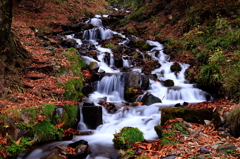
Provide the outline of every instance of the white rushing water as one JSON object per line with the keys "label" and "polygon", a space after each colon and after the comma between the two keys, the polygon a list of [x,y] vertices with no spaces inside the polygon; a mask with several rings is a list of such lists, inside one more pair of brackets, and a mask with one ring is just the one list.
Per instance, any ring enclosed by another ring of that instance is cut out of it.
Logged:
{"label": "white rushing water", "polygon": [[[144,134],[145,139],[150,140],[158,139],[153,127],[160,124],[160,111],[162,106],[172,106],[178,103],[182,104],[183,102],[196,103],[201,102],[206,100],[205,94],[202,90],[195,88],[193,84],[189,84],[185,78],[184,73],[189,66],[189,64],[179,63],[182,69],[179,73],[171,72],[170,67],[173,63],[169,61],[169,56],[163,53],[163,45],[157,42],[148,40],[148,43],[153,46],[152,50],[147,52],[152,58],[152,60],[158,60],[162,67],[152,71],[152,74],[156,74],[159,80],[162,81],[169,79],[174,81],[174,87],[166,87],[162,85],[162,83],[156,81],[150,80],[150,85],[147,91],[162,100],[162,103],[156,103],[149,106],[141,105],[143,106],[128,107],[128,109],[120,108],[116,113],[112,114],[108,113],[103,107],[103,125],[98,126],[97,130],[91,130],[94,132],[92,135],[80,136],[75,137],[71,142],[73,142],[82,139],[88,141],[93,153],[87,157],[90,158],[109,158],[108,154],[106,154],[106,150],[114,149],[112,140],[114,133],[119,132],[120,129],[127,126],[139,128]],[[89,95],[88,102],[93,102],[97,107],[99,99],[106,98],[106,102],[112,102],[119,106],[124,100],[124,83],[121,78],[121,74],[119,69],[113,69],[110,67],[114,65],[112,57],[113,55],[111,49],[101,47],[97,42],[106,39],[110,38],[115,34],[120,35],[124,40],[118,44],[123,44],[129,41],[125,36],[121,34],[102,27],[102,22],[98,18],[102,16],[97,16],[87,22],[92,22],[92,24],[98,27],[85,31],[83,35],[83,39],[91,40],[95,45],[98,52],[98,60],[86,56],[82,56],[88,65],[92,61],[97,62],[99,66],[99,72],[104,71],[107,73],[112,73],[114,74],[102,78],[98,83],[96,91]],[[141,68],[132,66],[131,62],[125,56],[123,65],[128,67],[131,66],[131,70],[141,72]],[[110,53],[112,61],[109,65],[103,61],[106,52]],[[81,120],[78,129],[81,131],[89,130],[88,129]],[[72,35],[66,37],[76,40],[82,46],[82,40],[73,38]],[[43,152],[37,148],[33,153],[40,155]],[[65,142],[66,146],[70,142]],[[45,144],[45,148],[50,146]],[[31,153],[30,156],[26,158],[31,159]],[[156,52],[160,52],[157,55]],[[63,142],[57,142],[62,144]]]}

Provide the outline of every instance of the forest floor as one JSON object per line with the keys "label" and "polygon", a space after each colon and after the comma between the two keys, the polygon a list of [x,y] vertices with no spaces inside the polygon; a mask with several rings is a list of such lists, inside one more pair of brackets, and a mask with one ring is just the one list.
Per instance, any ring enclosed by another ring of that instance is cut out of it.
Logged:
{"label": "forest floor", "polygon": [[[13,30],[19,37],[23,46],[31,53],[33,60],[26,65],[27,70],[26,74],[21,75],[23,87],[9,87],[9,93],[6,98],[8,99],[0,100],[0,104],[6,104],[6,106],[0,108],[1,113],[2,112],[8,109],[15,109],[13,108],[36,106],[46,103],[52,103],[58,105],[64,105],[67,103],[77,103],[74,101],[67,101],[62,98],[65,90],[57,85],[57,83],[65,84],[70,78],[75,78],[72,76],[58,76],[54,73],[53,69],[56,63],[69,67],[69,62],[63,54],[67,51],[63,48],[52,38],[45,39],[40,33],[55,32],[61,32],[61,24],[70,24],[75,21],[80,19],[91,13],[97,13],[106,12],[105,8],[107,4],[103,0],[93,1],[79,1],[77,2],[73,0],[63,1],[54,0],[50,1],[47,1],[44,8],[37,12],[29,11],[28,9],[19,7],[19,2],[14,1],[13,12],[13,21],[12,26]],[[181,156],[179,158],[189,158],[200,153],[200,148],[204,147],[211,151],[209,158],[221,159],[228,158],[239,158],[230,154],[225,156],[218,153],[215,149],[209,146],[219,143],[233,144],[236,146],[240,146],[240,138],[236,139],[231,137],[224,138],[219,136],[222,132],[215,130],[213,124],[207,125],[193,124],[193,130],[199,130],[208,136],[202,136],[198,134],[193,137],[183,138],[175,136],[180,142],[175,145],[166,145],[160,149],[156,150],[154,146],[155,141],[148,141],[146,144],[138,145],[142,150],[141,154],[153,158],[157,158],[152,155],[156,155],[164,157],[171,155]],[[221,109],[224,111],[229,111],[236,105],[227,100],[220,100],[203,104],[199,104],[199,107],[210,107],[216,109]],[[165,27],[163,31],[171,37],[175,37],[172,33],[173,28],[169,27]],[[234,154],[240,154],[239,148]],[[179,38],[180,34],[176,34],[175,38]],[[145,25],[150,25],[148,21]],[[54,51],[52,51],[52,46],[54,47]]]}

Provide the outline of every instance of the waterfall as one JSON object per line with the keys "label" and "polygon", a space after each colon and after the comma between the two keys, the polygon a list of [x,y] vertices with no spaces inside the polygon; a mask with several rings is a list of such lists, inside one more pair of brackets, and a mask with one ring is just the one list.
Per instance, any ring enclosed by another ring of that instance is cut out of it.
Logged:
{"label": "waterfall", "polygon": [[115,99],[119,99],[123,100],[124,98],[124,83],[122,79],[122,75],[120,74],[115,74],[117,75],[106,76],[101,79],[102,80],[98,82],[98,84],[97,91],[101,93],[103,93],[109,95],[116,95]]}
{"label": "waterfall", "polygon": [[79,108],[80,114],[80,118],[77,128],[77,130],[82,131],[87,130],[87,127],[85,123],[84,123],[82,111],[82,105],[80,105]]}
{"label": "waterfall", "polygon": [[[85,60],[87,64],[93,61],[98,63],[99,67],[99,72],[105,72],[105,76],[101,80],[97,82],[97,89],[87,97],[86,102],[90,102],[99,107],[99,100],[104,100],[115,104],[118,109],[115,113],[110,113],[102,106],[102,114],[103,124],[99,126],[94,130],[92,135],[77,136],[70,142],[73,142],[81,139],[87,141],[92,151],[91,155],[97,158],[104,158],[109,159],[110,155],[106,152],[115,150],[112,142],[113,134],[117,132],[122,128],[127,126],[139,128],[143,133],[146,140],[154,140],[158,138],[153,126],[160,124],[161,112],[160,114],[161,107],[169,107],[173,106],[177,103],[184,103],[182,102],[194,103],[201,102],[206,100],[206,92],[194,87],[194,84],[190,84],[185,78],[184,73],[189,66],[190,65],[178,62],[181,69],[179,72],[172,72],[170,68],[174,63],[170,61],[170,57],[163,52],[164,46],[158,42],[147,40],[147,43],[152,46],[151,50],[146,52],[154,60],[157,60],[162,66],[152,71],[151,74],[157,74],[158,81],[153,80],[149,80],[150,84],[147,92],[161,99],[163,103],[156,103],[148,106],[144,105],[132,107],[126,107],[124,99],[124,88],[125,84],[120,69],[113,69],[114,63],[114,54],[111,49],[102,47],[97,43],[103,40],[111,38],[114,34],[119,35],[122,39],[117,42],[117,44],[122,45],[125,49],[130,48],[127,46],[130,41],[125,35],[104,28],[100,19],[101,16],[97,16],[87,22],[96,26],[95,28],[84,31],[82,39],[78,39],[79,45],[83,44],[89,44],[88,39],[93,46],[97,56],[95,58],[86,56],[80,57]],[[129,59],[133,59],[128,55],[124,55],[122,58],[124,67],[129,67],[129,70],[142,73],[142,68],[133,65]],[[80,106],[80,121],[78,125],[78,130],[86,130],[87,128],[84,123],[81,108]],[[174,86],[170,87],[165,87],[161,81],[164,81],[169,79],[174,81]],[[107,54],[110,55],[110,61],[108,58],[108,62],[103,61]],[[45,145],[44,148],[49,149],[53,145]],[[38,151],[39,159],[41,156],[38,148],[36,149],[33,153]],[[68,36],[68,38],[75,39],[73,35]],[[142,52],[137,49],[136,50],[143,55],[145,52]],[[62,144],[68,144],[68,142]],[[32,157],[32,154],[28,155]]]}
{"label": "waterfall", "polygon": [[93,18],[89,20],[85,23],[90,23],[95,26],[99,27],[103,27],[101,19],[95,18]]}
{"label": "waterfall", "polygon": [[98,28],[94,28],[89,30],[84,31],[83,35],[83,39],[88,40],[89,40],[98,41],[96,42],[111,38],[113,35],[112,31],[110,29],[106,29],[101,27],[96,27]]}

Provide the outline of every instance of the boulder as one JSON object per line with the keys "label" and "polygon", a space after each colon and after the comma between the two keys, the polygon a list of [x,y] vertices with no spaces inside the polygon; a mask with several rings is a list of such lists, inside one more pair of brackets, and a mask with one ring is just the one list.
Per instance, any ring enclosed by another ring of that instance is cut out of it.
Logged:
{"label": "boulder", "polygon": [[82,89],[82,92],[85,96],[88,95],[94,91],[94,87],[93,89],[92,85],[88,84],[89,85],[85,85]]}
{"label": "boulder", "polygon": [[139,34],[137,30],[134,26],[129,26],[128,28],[127,26],[126,32],[127,30],[127,34],[138,36],[139,36]]}
{"label": "boulder", "polygon": [[207,109],[191,108],[187,108],[169,107],[163,107],[161,113],[161,125],[163,125],[166,121],[177,118],[181,118],[186,121],[195,123],[204,124],[204,120],[212,120],[213,116],[213,109]]}
{"label": "boulder", "polygon": [[156,125],[154,128],[155,131],[160,139],[162,138],[162,129],[161,125]]}
{"label": "boulder", "polygon": [[125,75],[125,89],[127,89],[131,87],[137,87],[135,88],[140,89],[142,85],[142,77],[140,73],[138,72],[132,71],[134,72],[129,72],[123,75]]}
{"label": "boulder", "polygon": [[97,62],[93,61],[89,63],[89,69],[92,70],[98,70],[99,66]]}
{"label": "boulder", "polygon": [[231,152],[235,152],[236,148],[237,149],[235,145],[231,144],[222,144],[224,145],[219,145],[217,149],[218,152],[222,154],[227,155]]}
{"label": "boulder", "polygon": [[172,66],[170,68],[171,71],[177,73],[181,71],[182,69],[179,63],[175,62],[174,62]]}
{"label": "boulder", "polygon": [[174,86],[174,81],[170,79],[166,79],[168,80],[163,81],[163,85],[166,87],[170,87]]}
{"label": "boulder", "polygon": [[147,93],[142,97],[141,102],[145,105],[150,105],[156,103],[161,103],[162,101],[157,97],[151,94]]}
{"label": "boulder", "polygon": [[84,122],[89,129],[96,129],[99,125],[103,124],[102,117],[102,107],[100,106],[87,106],[83,105],[82,110],[83,118]]}
{"label": "boulder", "polygon": [[141,82],[142,80],[141,89],[143,90],[147,90],[149,86],[150,83],[149,78],[149,77],[145,75],[141,75]]}

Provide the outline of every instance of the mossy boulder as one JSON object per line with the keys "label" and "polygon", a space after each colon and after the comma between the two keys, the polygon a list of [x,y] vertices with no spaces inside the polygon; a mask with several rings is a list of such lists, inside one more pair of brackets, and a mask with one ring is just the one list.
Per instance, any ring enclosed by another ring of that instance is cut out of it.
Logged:
{"label": "mossy boulder", "polygon": [[142,142],[144,139],[143,133],[137,128],[129,127],[125,127],[121,129],[119,133],[115,133],[114,136],[114,137],[112,141],[114,142],[114,146],[119,149],[127,149],[132,147],[135,142]]}
{"label": "mossy boulder", "polygon": [[151,94],[147,93],[146,93],[141,100],[141,102],[145,105],[150,105],[156,103],[161,103],[162,102],[161,99],[160,99],[157,97]]}
{"label": "mossy boulder", "polygon": [[166,87],[170,87],[174,86],[174,81],[170,79],[166,79],[168,80],[163,81],[163,85]]}
{"label": "mossy boulder", "polygon": [[174,61],[173,65],[171,65],[170,69],[172,72],[176,72],[177,73],[181,71],[182,69],[179,63],[175,62]]}
{"label": "mossy boulder", "polygon": [[92,62],[89,63],[89,68],[90,70],[94,70],[99,68],[99,66],[97,62],[92,61]]}
{"label": "mossy boulder", "polygon": [[137,39],[136,42],[135,46],[141,49],[142,50],[146,50],[144,51],[151,50],[152,46],[148,44],[145,40],[141,39]]}
{"label": "mossy boulder", "polygon": [[217,149],[218,152],[225,155],[229,155],[229,152],[235,152],[237,148],[235,145],[231,144],[222,144],[224,145],[219,145]]}
{"label": "mossy boulder", "polygon": [[212,120],[213,116],[213,109],[207,109],[191,108],[187,108],[169,107],[163,107],[161,113],[161,125],[162,125],[167,121],[171,119],[180,118],[188,122],[198,123],[200,124],[204,124],[204,120]]}
{"label": "mossy boulder", "polygon": [[127,26],[126,32],[127,30],[127,34],[138,36],[139,36],[139,34],[137,30],[134,26],[129,26],[128,28]]}
{"label": "mossy boulder", "polygon": [[239,137],[240,135],[240,105],[237,106],[233,109],[232,110],[228,116],[227,119],[227,126],[229,129],[231,134],[235,137]]}
{"label": "mossy boulder", "polygon": [[131,102],[135,102],[138,96],[144,93],[143,92],[143,91],[139,89],[138,89],[135,85],[131,87],[126,89],[124,93],[124,97],[126,101]]}
{"label": "mossy boulder", "polygon": [[163,134],[161,125],[157,125],[153,127],[155,128],[154,129],[157,134],[159,138],[162,138],[162,132]]}

